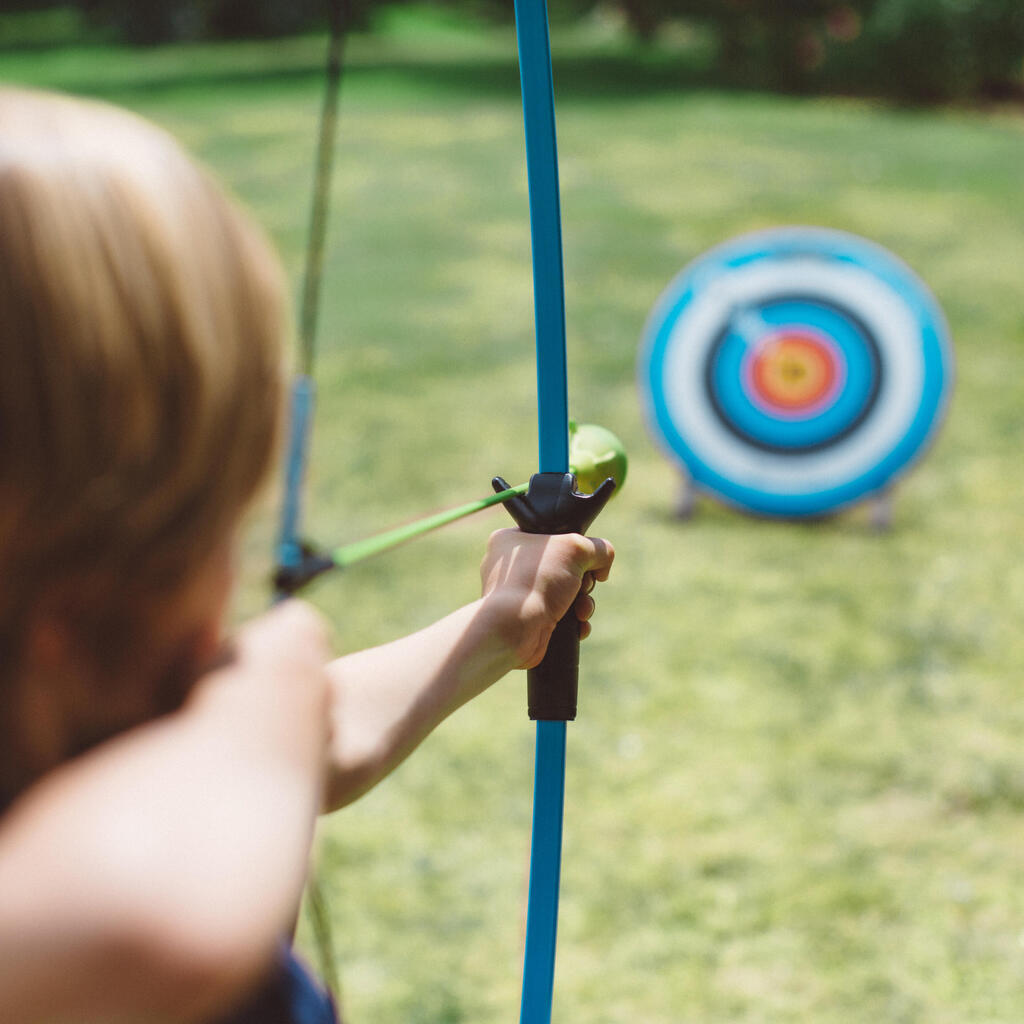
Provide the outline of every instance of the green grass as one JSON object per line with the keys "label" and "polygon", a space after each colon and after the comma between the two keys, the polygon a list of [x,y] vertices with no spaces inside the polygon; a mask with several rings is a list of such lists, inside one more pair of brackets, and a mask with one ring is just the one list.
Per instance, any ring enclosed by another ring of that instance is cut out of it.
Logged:
{"label": "green grass", "polygon": [[[580,720],[572,726],[555,1020],[603,1024],[868,1024],[1015,1024],[1024,1018],[1024,520],[1020,444],[1024,434],[1024,208],[1020,201],[1024,124],[1013,112],[923,111],[712,90],[672,54],[638,55],[594,24],[555,38],[573,413],[615,429],[632,453],[630,483],[600,522],[620,552],[613,581],[600,590],[595,635],[585,646]],[[308,503],[311,533],[338,543],[486,492],[492,473],[524,480],[535,460],[531,283],[517,75],[511,33],[423,23],[407,13],[378,37],[354,39],[344,89],[318,373],[321,395]],[[672,519],[676,474],[646,435],[633,384],[637,339],[650,306],[674,272],[709,246],[742,231],[783,223],[820,223],[872,237],[907,260],[939,295],[955,334],[959,380],[948,423],[934,449],[898,490],[893,530],[876,536],[861,509],[813,526],[758,522],[705,502],[691,524]],[[532,764],[522,680],[510,678],[455,717],[378,790],[325,824],[323,856],[349,1019],[400,1024],[509,1021],[517,1014]],[[297,281],[306,222],[323,40],[127,52],[93,45],[0,55],[4,78],[105,96],[167,124],[256,210]],[[502,518],[490,512],[321,585],[313,597],[336,623],[338,649],[367,646],[418,627],[475,595],[475,567],[485,536]],[[269,510],[255,520],[240,615],[262,606],[272,526]]]}

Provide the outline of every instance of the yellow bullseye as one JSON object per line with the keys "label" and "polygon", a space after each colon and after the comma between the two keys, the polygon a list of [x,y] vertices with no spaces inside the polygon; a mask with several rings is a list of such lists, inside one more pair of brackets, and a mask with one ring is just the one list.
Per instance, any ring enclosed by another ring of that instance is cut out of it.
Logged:
{"label": "yellow bullseye", "polygon": [[836,367],[829,351],[811,338],[793,334],[783,334],[766,343],[755,356],[752,367],[752,380],[758,395],[769,404],[789,410],[799,410],[814,406],[826,398],[834,388],[836,381]]}

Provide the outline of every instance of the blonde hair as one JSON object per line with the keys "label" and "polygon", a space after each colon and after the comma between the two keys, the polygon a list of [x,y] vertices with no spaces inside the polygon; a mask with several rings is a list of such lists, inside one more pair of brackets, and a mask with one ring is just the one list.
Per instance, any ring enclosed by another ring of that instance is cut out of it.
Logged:
{"label": "blonde hair", "polygon": [[16,89],[0,89],[0,634],[10,663],[27,606],[41,595],[74,594],[98,653],[110,656],[125,628],[120,616],[135,615],[173,595],[232,532],[269,469],[280,421],[285,303],[281,267],[262,234],[167,134],[132,114],[104,104]]}

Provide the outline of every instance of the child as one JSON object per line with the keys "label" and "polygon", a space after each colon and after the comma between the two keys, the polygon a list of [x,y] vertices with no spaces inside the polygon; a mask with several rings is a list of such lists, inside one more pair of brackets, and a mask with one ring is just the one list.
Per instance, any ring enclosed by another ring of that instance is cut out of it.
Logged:
{"label": "child", "polygon": [[280,267],[260,233],[164,133],[127,113],[99,104],[6,88],[0,91],[0,943],[0,1016],[6,1024],[53,1022],[318,1021],[333,1019],[329,1006],[280,945],[296,915],[316,813],[346,805],[381,780],[446,716],[512,669],[538,663],[557,619],[573,606],[586,636],[594,582],[607,577],[614,553],[608,543],[577,536],[539,537],[504,529],[492,537],[482,565],[482,597],[425,630],[382,647],[330,661],[324,625],[308,606],[293,600],[244,627],[227,647],[222,636],[240,518],[271,467],[282,414],[284,299]]}

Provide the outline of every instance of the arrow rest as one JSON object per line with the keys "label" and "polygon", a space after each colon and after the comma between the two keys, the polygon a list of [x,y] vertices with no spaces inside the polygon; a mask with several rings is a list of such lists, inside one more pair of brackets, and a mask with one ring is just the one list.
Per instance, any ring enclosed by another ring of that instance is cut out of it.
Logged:
{"label": "arrow rest", "polygon": [[[509,499],[504,505],[521,530],[533,534],[584,534],[607,503],[616,487],[615,480],[609,477],[591,494],[581,494],[576,489],[576,477],[571,473],[538,473],[532,477],[526,494]],[[577,706],[579,655],[579,624],[571,607],[555,628],[542,663],[527,671],[529,719],[537,721],[571,721],[576,719]],[[498,492],[508,489],[508,485],[500,476],[492,479],[492,487]]]}

